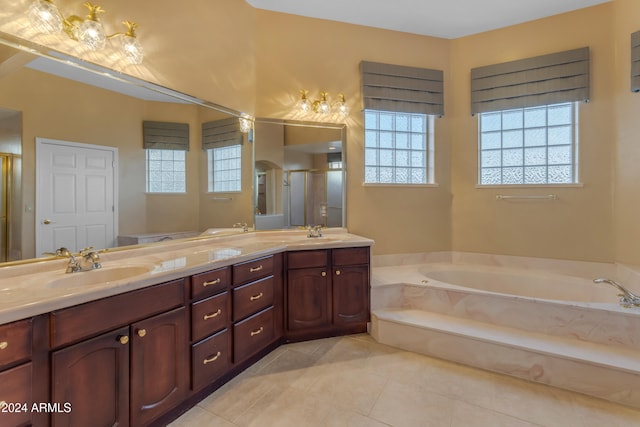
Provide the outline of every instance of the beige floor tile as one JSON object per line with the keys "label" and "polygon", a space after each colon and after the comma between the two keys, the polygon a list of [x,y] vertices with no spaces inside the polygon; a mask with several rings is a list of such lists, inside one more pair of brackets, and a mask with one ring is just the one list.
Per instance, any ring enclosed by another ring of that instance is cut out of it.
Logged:
{"label": "beige floor tile", "polygon": [[[535,424],[507,415],[461,401],[455,401],[452,417],[451,427],[539,427],[539,425]],[[557,427],[568,427],[564,425]]]}
{"label": "beige floor tile", "polygon": [[235,425],[198,406],[197,405],[177,420],[169,425],[169,427],[235,427]]}
{"label": "beige floor tile", "polygon": [[451,423],[454,400],[444,396],[430,392],[426,386],[409,383],[400,383],[390,379],[384,388],[369,416],[374,419],[388,424],[392,426],[414,427],[449,427]]}
{"label": "beige floor tile", "polygon": [[396,349],[378,344],[366,334],[285,345],[273,352],[204,400],[173,423],[171,427],[316,427],[385,427],[636,427],[640,426],[640,411],[593,398]]}

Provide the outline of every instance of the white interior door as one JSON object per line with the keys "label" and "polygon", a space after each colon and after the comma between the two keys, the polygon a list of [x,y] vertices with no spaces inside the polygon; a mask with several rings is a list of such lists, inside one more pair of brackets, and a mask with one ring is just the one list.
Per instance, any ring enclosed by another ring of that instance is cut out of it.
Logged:
{"label": "white interior door", "polygon": [[98,249],[115,246],[117,229],[117,148],[39,138],[36,138],[36,257],[45,252],[54,252],[57,248],[65,247],[74,252],[90,246]]}

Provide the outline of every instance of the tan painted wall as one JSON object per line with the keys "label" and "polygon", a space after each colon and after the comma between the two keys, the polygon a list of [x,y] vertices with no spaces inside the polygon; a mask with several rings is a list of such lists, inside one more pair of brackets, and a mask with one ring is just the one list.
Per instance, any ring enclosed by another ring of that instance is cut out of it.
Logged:
{"label": "tan painted wall", "polygon": [[[481,252],[524,256],[603,261],[614,260],[612,201],[612,163],[615,146],[613,109],[614,51],[612,47],[612,15],[613,5],[610,3],[578,11],[452,41],[452,79],[454,83],[448,87],[453,92],[452,121],[452,133],[453,249],[457,251]],[[470,68],[577,48],[590,46],[591,64],[591,102],[579,104],[579,150],[580,180],[584,185],[578,188],[477,188],[478,158],[477,151],[478,131],[477,118],[470,115]],[[559,201],[496,201],[496,194],[519,195],[544,195],[550,193],[557,194]]]}
{"label": "tan painted wall", "polygon": [[[327,91],[331,100],[336,100],[338,93],[343,92],[352,111],[346,123],[348,127],[346,147],[347,165],[347,226],[350,231],[375,239],[376,243],[374,250],[375,254],[446,250],[450,249],[450,233],[449,144],[448,117],[436,120],[436,181],[441,185],[436,188],[376,187],[363,187],[363,118],[360,112],[359,62],[365,60],[445,70],[445,91],[450,94],[452,82],[448,79],[450,42],[446,40],[301,17],[256,10],[255,48],[257,69],[255,116],[291,119],[304,119],[290,111],[297,101],[299,90],[307,89],[311,98],[319,96],[320,91]],[[451,108],[452,98],[447,94],[445,109]]]}
{"label": "tan painted wall", "polygon": [[[125,10],[141,23],[140,33],[148,54],[144,65],[127,72],[260,117],[302,119],[291,113],[300,89],[309,89],[311,97],[326,89],[333,98],[343,91],[352,110],[347,122],[347,225],[351,231],[376,239],[376,254],[441,250],[454,250],[605,261],[617,259],[640,264],[640,227],[637,223],[640,149],[637,144],[638,124],[635,114],[640,95],[628,92],[628,38],[640,16],[640,6],[636,0],[620,0],[583,10],[455,40],[446,40],[256,10],[239,0],[193,0],[188,8],[168,0],[157,1],[149,12],[145,3],[113,0],[110,10]],[[473,67],[584,46],[591,46],[592,103],[580,105],[580,164],[582,187],[552,189],[559,198],[557,202],[513,203],[496,202],[495,194],[547,194],[550,189],[477,189],[477,119],[469,115],[469,70]],[[363,187],[363,138],[358,62],[367,60],[445,70],[445,117],[436,121],[436,188]],[[5,30],[13,24],[0,20],[0,29]],[[109,17],[115,23],[125,16]]]}
{"label": "tan painted wall", "polygon": [[614,33],[615,71],[616,75],[614,90],[616,105],[615,129],[617,146],[614,153],[616,190],[615,195],[615,217],[616,259],[621,262],[640,265],[640,145],[639,141],[640,129],[640,93],[631,93],[630,88],[630,34],[640,30],[640,3],[636,0],[615,0],[614,5]]}

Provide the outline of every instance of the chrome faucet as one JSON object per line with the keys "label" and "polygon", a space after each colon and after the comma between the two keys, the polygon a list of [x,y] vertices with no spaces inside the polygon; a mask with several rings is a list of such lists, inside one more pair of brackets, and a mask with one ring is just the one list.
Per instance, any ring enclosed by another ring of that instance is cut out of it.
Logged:
{"label": "chrome faucet", "polygon": [[247,223],[245,222],[240,223],[240,222],[238,223],[236,223],[231,227],[236,228],[242,228],[243,230],[243,232],[248,232],[249,229]]}
{"label": "chrome faucet", "polygon": [[308,226],[307,228],[308,232],[307,237],[312,238],[322,237],[322,225],[318,225],[314,226]]}
{"label": "chrome faucet", "polygon": [[73,254],[66,247],[61,247],[52,254],[59,257],[70,258],[65,271],[67,273],[73,273],[94,270],[102,267],[98,251],[90,251],[94,247],[89,247],[81,250],[78,254]]}
{"label": "chrome faucet", "polygon": [[605,278],[598,278],[593,280],[595,284],[596,283],[606,283],[616,288],[622,292],[617,296],[620,296],[620,305],[624,307],[629,308],[635,306],[640,306],[640,297],[636,295],[630,291],[620,284],[613,280]]}

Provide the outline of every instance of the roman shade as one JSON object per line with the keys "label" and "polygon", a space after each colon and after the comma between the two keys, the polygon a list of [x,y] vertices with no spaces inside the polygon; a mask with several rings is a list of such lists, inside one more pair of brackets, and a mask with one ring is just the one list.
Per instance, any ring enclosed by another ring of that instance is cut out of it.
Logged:
{"label": "roman shade", "polygon": [[631,34],[631,91],[636,92],[640,92],[640,31]]}
{"label": "roman shade", "polygon": [[151,121],[143,121],[143,145],[144,149],[180,150],[189,151],[189,125],[185,123],[157,122]]}
{"label": "roman shade", "polygon": [[239,120],[235,117],[231,117],[231,118],[213,121],[202,124],[202,149],[204,150],[234,145],[242,144],[243,140],[240,130]]}
{"label": "roman shade", "polygon": [[471,114],[569,102],[589,100],[589,47],[577,49],[498,64],[471,69]]}
{"label": "roman shade", "polygon": [[443,87],[443,72],[444,71],[363,61],[360,64],[363,105],[364,109],[435,115],[444,115]]}

